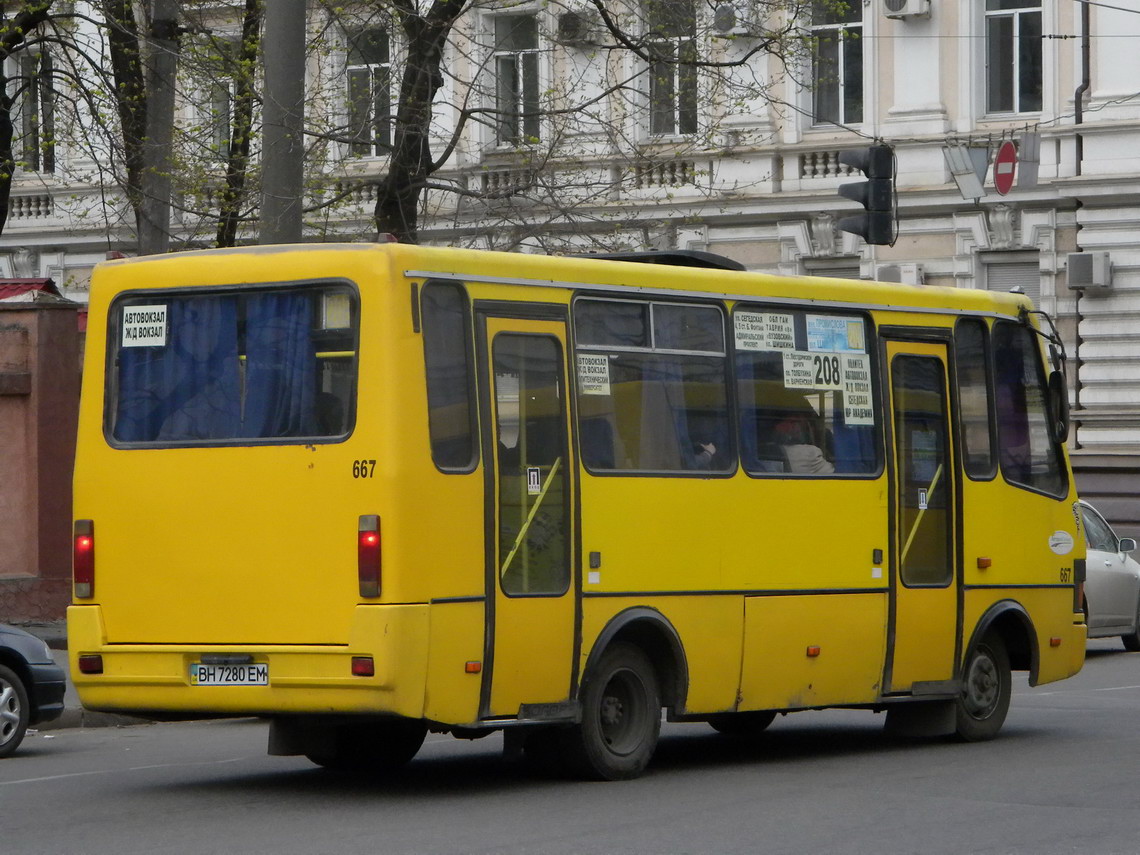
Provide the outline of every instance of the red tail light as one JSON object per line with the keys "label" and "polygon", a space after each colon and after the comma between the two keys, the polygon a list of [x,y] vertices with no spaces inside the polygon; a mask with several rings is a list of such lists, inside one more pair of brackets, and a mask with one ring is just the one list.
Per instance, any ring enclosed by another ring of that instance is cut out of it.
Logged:
{"label": "red tail light", "polygon": [[381,580],[381,552],[380,521],[378,515],[361,515],[359,519],[358,534],[358,568],[359,590],[361,597],[376,597],[380,596]]}
{"label": "red tail light", "polygon": [[73,572],[74,592],[75,598],[89,598],[93,596],[94,588],[95,564],[95,545],[93,525],[93,520],[75,520],[73,531]]}

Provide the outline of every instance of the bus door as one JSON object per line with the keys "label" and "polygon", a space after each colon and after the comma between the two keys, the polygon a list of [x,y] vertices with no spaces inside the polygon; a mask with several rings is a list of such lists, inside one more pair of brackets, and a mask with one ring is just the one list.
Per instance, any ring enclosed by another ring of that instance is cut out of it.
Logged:
{"label": "bus door", "polygon": [[939,693],[953,690],[959,620],[959,586],[957,582],[956,494],[958,490],[948,404],[948,345],[943,343],[886,340],[885,347],[889,385],[893,463],[892,490],[893,554],[891,652],[885,682],[887,692]]}
{"label": "bus door", "polygon": [[577,598],[575,572],[574,497],[576,469],[569,455],[569,398],[566,368],[567,338],[566,321],[479,315],[481,372],[488,392],[484,399],[484,459],[488,461],[486,498],[487,626],[481,704],[482,717],[558,717],[559,706],[533,706],[569,704],[573,677]]}

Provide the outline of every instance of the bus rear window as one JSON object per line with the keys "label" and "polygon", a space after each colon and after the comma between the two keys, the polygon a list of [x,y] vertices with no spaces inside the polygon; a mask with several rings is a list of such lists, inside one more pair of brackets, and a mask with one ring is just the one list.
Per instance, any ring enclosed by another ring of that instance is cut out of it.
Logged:
{"label": "bus rear window", "polygon": [[292,288],[219,292],[165,292],[119,298],[111,312],[107,435],[116,442],[161,444],[218,443],[346,436],[353,426],[356,376],[357,299],[347,286],[326,284]]}

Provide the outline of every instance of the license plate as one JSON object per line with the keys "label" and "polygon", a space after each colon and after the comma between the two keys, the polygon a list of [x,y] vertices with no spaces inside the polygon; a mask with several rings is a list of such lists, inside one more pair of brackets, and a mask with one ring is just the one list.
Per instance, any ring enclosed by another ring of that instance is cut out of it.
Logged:
{"label": "license plate", "polygon": [[268,667],[267,663],[243,664],[219,664],[191,663],[190,668],[190,684],[200,686],[268,686]]}

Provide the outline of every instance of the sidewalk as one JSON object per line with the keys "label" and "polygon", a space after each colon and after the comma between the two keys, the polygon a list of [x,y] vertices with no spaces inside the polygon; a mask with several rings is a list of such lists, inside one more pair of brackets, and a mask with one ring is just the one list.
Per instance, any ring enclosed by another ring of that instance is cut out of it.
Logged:
{"label": "sidewalk", "polygon": [[35,729],[42,731],[75,727],[101,727],[131,725],[146,723],[148,719],[109,713],[95,712],[83,709],[71,680],[68,659],[66,628],[66,621],[52,622],[20,625],[21,628],[44,640],[52,650],[54,662],[66,671],[66,685],[64,701],[64,710],[61,716],[55,720],[34,725]]}

